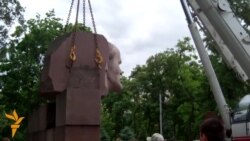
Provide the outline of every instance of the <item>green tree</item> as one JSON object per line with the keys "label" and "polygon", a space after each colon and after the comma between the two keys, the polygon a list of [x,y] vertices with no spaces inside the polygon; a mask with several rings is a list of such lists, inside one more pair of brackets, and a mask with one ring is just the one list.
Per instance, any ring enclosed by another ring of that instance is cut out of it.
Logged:
{"label": "green tree", "polygon": [[104,128],[101,128],[101,139],[99,140],[104,141],[110,141],[110,138],[107,132]]}
{"label": "green tree", "polygon": [[[233,108],[238,103],[239,99],[249,92],[250,88],[249,86],[250,85],[245,82],[240,81],[235,72],[231,69],[230,69],[217,51],[216,48],[218,48],[216,44],[212,39],[210,35],[207,34],[204,40],[205,44],[209,51],[209,55],[215,71],[221,86],[224,95],[229,106]],[[245,29],[249,31],[250,19],[250,11],[249,13],[250,5],[249,7],[250,1],[246,0],[229,0],[229,2],[234,12],[239,18]]]}
{"label": "green tree", "polygon": [[63,27],[61,23],[60,24],[60,19],[56,18],[53,11],[47,13],[45,18],[41,19],[39,15],[34,19],[29,20],[21,26],[17,26],[15,31],[12,35],[13,38],[8,45],[7,52],[4,57],[1,61],[0,70],[3,74],[1,76],[0,83],[2,87],[3,100],[6,104],[11,103],[13,104],[6,105],[7,112],[16,108],[18,112],[22,112],[19,114],[23,114],[27,115],[30,111],[30,107],[35,107],[35,105],[39,104],[40,99],[38,96],[38,90],[40,77],[40,73],[42,66],[42,60],[47,46],[53,39],[61,34]]}
{"label": "green tree", "polygon": [[[102,103],[102,108],[101,106],[102,111],[101,116],[101,136],[102,140],[106,140],[109,141],[114,139],[115,137],[115,120],[114,122],[112,116],[111,118],[111,113],[107,112],[110,110],[108,109],[107,109],[106,105],[103,101]],[[107,99],[111,99],[113,98],[109,98]]]}
{"label": "green tree", "polygon": [[130,128],[126,126],[127,127],[124,127],[121,131],[119,135],[122,140],[123,141],[128,141],[134,139],[134,134],[131,128]]}
{"label": "green tree", "polygon": [[0,59],[3,53],[4,54],[5,52],[6,44],[9,36],[8,35],[9,32],[8,32],[11,26],[15,21],[16,20],[20,23],[22,24],[24,21],[22,13],[24,12],[24,10],[20,4],[18,0],[1,0],[0,3],[0,39]]}
{"label": "green tree", "polygon": [[111,140],[115,140],[115,138],[119,137],[119,133],[120,133],[122,129],[131,124],[131,115],[132,103],[131,99],[132,93],[127,88],[129,81],[126,79],[128,78],[123,77],[122,80],[123,87],[123,91],[119,94],[115,93],[109,93],[102,101],[102,122],[101,126],[106,130],[109,135],[111,139]]}
{"label": "green tree", "polygon": [[229,0],[229,2],[231,6],[231,7],[236,15],[241,19],[241,22],[242,20],[246,29],[250,30],[249,28],[250,22],[250,1],[248,0]]}
{"label": "green tree", "polygon": [[[130,77],[131,83],[130,89],[134,94],[134,105],[132,110],[135,117],[133,121],[138,123],[132,123],[137,138],[141,140],[150,135],[156,132],[159,132],[159,94],[162,94],[164,100],[163,103],[163,114],[164,136],[171,140],[175,135],[178,139],[189,140],[195,139],[200,119],[199,115],[200,113],[198,97],[205,91],[201,88],[204,76],[200,65],[197,60],[193,47],[190,43],[190,38],[186,38],[181,41],[179,41],[176,48],[165,51],[165,52],[156,54],[148,59],[146,65],[138,66],[135,68]],[[183,132],[184,129],[187,132]]]}

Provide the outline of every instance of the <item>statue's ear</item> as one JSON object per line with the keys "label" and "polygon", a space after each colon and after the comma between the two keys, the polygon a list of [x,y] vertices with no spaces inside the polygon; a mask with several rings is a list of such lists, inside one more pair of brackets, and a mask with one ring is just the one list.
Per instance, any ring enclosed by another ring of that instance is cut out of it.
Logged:
{"label": "statue's ear", "polygon": [[66,34],[64,35],[59,37],[49,44],[48,49],[45,56],[43,68],[41,76],[40,93],[40,95],[48,98],[52,98],[59,93],[65,90],[69,74],[69,71],[65,64],[66,64],[65,61],[67,57],[68,59],[69,50],[68,46],[70,46],[70,34]]}

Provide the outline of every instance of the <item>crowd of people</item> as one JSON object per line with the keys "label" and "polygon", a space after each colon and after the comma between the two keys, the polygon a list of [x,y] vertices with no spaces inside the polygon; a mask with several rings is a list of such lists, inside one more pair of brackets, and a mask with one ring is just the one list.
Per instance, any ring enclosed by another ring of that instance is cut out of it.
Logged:
{"label": "crowd of people", "polygon": [[[200,127],[200,141],[224,141],[225,137],[224,133],[224,128],[223,124],[221,120],[217,118],[209,118],[205,120],[204,121]],[[166,141],[166,139],[164,139],[163,135],[162,135],[158,133],[154,133],[151,137],[147,137],[146,141]],[[3,138],[2,141],[10,141],[9,138]]]}
{"label": "crowd of people", "polygon": [[[218,118],[213,117],[205,120],[204,121],[201,125],[200,128],[200,141],[224,141],[225,137],[225,133],[224,128],[222,121]],[[157,133],[155,133],[151,136],[153,137],[147,137],[147,139],[145,140],[150,141],[166,141],[166,139],[164,140],[164,138],[161,134]]]}

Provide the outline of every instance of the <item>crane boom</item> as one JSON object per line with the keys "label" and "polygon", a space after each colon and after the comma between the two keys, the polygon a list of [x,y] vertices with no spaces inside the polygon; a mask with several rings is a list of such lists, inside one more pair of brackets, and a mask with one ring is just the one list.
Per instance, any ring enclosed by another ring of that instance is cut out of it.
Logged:
{"label": "crane boom", "polygon": [[[220,113],[224,122],[226,128],[227,138],[229,141],[232,132],[231,127],[230,114],[230,110],[228,107],[216,76],[200,35],[196,25],[197,25],[200,21],[205,28],[205,31],[209,33],[218,46],[216,48],[221,56],[228,66],[234,70],[243,81],[248,81],[250,78],[250,39],[249,35],[235,15],[232,10],[227,0],[180,0],[181,2],[186,16],[190,31],[197,49],[206,73],[212,91]],[[250,126],[250,122],[246,124],[246,133],[241,129],[233,129],[233,136],[242,138],[241,137],[245,138],[249,131],[248,126]],[[234,127],[238,127],[239,125],[234,124],[233,123]],[[232,139],[236,141],[236,138]],[[241,136],[244,134],[246,136]]]}
{"label": "crane boom", "polygon": [[186,16],[189,28],[193,39],[200,57],[202,63],[204,67],[205,73],[207,77],[212,91],[217,105],[223,121],[224,121],[226,132],[229,133],[229,137],[231,135],[231,131],[230,116],[230,110],[226,102],[219,83],[214,70],[211,62],[204,46],[203,41],[199,33],[198,29],[189,9],[188,5],[186,0],[181,0],[181,2],[184,12]]}
{"label": "crane boom", "polygon": [[246,81],[250,79],[250,38],[248,34],[239,21],[233,12],[227,0],[187,0],[189,5],[192,7],[193,12],[197,15],[199,19],[210,34],[218,46],[217,50],[222,56],[225,61],[228,65],[230,67],[239,75],[242,80]]}

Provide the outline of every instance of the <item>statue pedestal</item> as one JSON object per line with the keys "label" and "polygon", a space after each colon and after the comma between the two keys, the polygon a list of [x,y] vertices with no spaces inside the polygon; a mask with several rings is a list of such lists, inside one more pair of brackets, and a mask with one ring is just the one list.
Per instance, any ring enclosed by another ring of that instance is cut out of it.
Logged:
{"label": "statue pedestal", "polygon": [[40,106],[38,110],[34,112],[30,119],[29,127],[28,133],[29,131],[28,140],[31,141],[91,141],[100,141],[100,126],[101,98],[100,91],[91,89],[81,88],[68,88],[68,90],[56,96],[56,104],[53,104]]}
{"label": "statue pedestal", "polygon": [[99,90],[94,90],[83,88],[68,88],[66,92],[64,92],[56,97],[56,124],[55,141],[99,141],[100,137],[99,133],[100,121],[101,96]]}
{"label": "statue pedestal", "polygon": [[83,88],[68,88],[66,92],[64,92],[56,97],[56,127],[68,125],[73,125],[73,126],[77,125],[81,126],[82,125],[100,125],[100,118],[101,98],[100,91],[98,90],[91,90]]}
{"label": "statue pedestal", "polygon": [[[34,112],[29,121],[28,140],[31,141],[100,141],[100,123],[101,101],[101,96],[107,95],[107,87],[105,86],[106,74],[106,68],[109,61],[109,46],[107,41],[104,36],[85,32],[76,32],[74,45],[75,47],[76,60],[72,62],[69,57],[72,47],[72,40],[73,34],[67,34],[57,38],[49,45],[48,50],[45,56],[45,64],[42,72],[40,93],[43,97],[54,100],[55,104],[45,106],[45,109],[40,107],[37,111]],[[103,61],[100,65],[101,69],[100,70],[95,61],[96,57],[96,50],[97,48],[96,43],[98,44],[98,48],[101,53]]]}
{"label": "statue pedestal", "polygon": [[53,141],[100,141],[100,137],[99,132],[100,129],[98,125],[93,126],[82,126],[76,125],[78,126],[66,126],[56,127],[55,134],[55,140]]}

